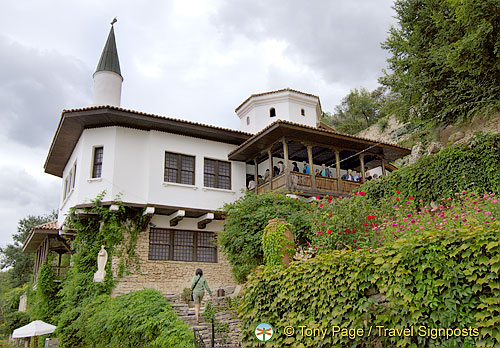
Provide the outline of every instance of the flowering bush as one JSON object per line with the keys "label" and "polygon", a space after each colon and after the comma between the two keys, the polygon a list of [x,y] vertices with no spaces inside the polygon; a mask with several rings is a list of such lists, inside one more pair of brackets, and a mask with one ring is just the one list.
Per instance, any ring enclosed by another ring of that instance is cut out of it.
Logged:
{"label": "flowering bush", "polygon": [[351,198],[327,196],[320,200],[312,218],[312,247],[321,253],[327,251],[338,249],[353,248],[351,249],[372,248],[382,239],[377,233],[373,233],[373,228],[377,225],[376,218],[377,212],[374,210],[373,205],[365,196],[365,192],[361,191],[356,193]]}
{"label": "flowering bush", "polygon": [[490,193],[480,194],[468,191],[450,192],[446,196],[439,199],[438,204],[424,205],[422,200],[417,201],[413,196],[404,197],[399,190],[395,190],[393,196],[375,203],[363,194],[357,193],[351,198],[334,198],[326,197],[319,203],[313,219],[313,232],[311,245],[319,253],[340,249],[360,249],[367,248],[373,251],[395,240],[427,231],[447,231],[454,232],[461,228],[470,228],[472,222],[485,226],[496,220],[500,219],[500,200]]}

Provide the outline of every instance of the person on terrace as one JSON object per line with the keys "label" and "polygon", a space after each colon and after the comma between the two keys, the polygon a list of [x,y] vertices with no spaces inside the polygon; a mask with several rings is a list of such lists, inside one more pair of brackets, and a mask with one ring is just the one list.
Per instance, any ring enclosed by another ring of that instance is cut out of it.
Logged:
{"label": "person on terrace", "polygon": [[292,171],[295,172],[299,172],[299,168],[298,167],[297,162],[292,162]]}
{"label": "person on terrace", "polygon": [[352,169],[348,169],[347,173],[342,176],[342,179],[345,180],[354,181],[354,176],[352,174]]}
{"label": "person on terrace", "polygon": [[283,161],[279,161],[278,164],[279,172],[278,176],[279,174],[283,174],[284,173],[284,169],[285,169]]}
{"label": "person on terrace", "polygon": [[255,177],[251,177],[249,182],[248,185],[248,190],[254,190],[255,188],[255,183],[256,185],[254,178]]}
{"label": "person on terrace", "polygon": [[303,169],[303,173],[307,174],[311,174],[309,166],[307,162],[305,161],[303,161],[303,165],[304,165]]}
{"label": "person on terrace", "polygon": [[329,168],[328,169],[324,163],[320,166],[322,166],[322,168],[320,172],[320,176],[325,177],[330,177],[331,175]]}
{"label": "person on terrace", "polygon": [[266,169],[263,180],[265,181],[263,182],[267,182],[269,180],[270,174],[270,170],[268,169]]}

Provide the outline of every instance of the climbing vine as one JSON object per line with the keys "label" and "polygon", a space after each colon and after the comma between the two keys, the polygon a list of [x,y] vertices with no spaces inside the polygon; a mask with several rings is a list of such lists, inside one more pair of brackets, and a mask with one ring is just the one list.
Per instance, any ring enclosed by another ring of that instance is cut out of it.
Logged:
{"label": "climbing vine", "polygon": [[269,225],[264,229],[264,233],[262,237],[262,247],[264,255],[264,260],[267,266],[281,265],[283,264],[282,259],[286,252],[290,258],[295,254],[295,250],[293,247],[293,242],[287,239],[285,232],[288,231],[292,232],[292,225],[278,221],[274,224]]}
{"label": "climbing vine", "polygon": [[[81,341],[77,328],[69,324],[78,319],[81,314],[82,307],[88,304],[94,299],[103,294],[109,295],[115,285],[112,274],[111,264],[113,258],[118,258],[118,277],[124,276],[134,265],[137,272],[140,272],[138,258],[135,252],[136,244],[144,222],[143,208],[126,207],[118,198],[112,204],[118,208],[111,210],[101,203],[106,192],[102,192],[92,202],[91,206],[81,209],[72,208],[67,217],[65,226],[76,234],[73,243],[73,248],[75,252],[73,259],[73,265],[66,278],[58,295],[61,299],[61,313],[58,319],[58,336],[65,347],[78,347]],[[105,268],[106,276],[103,283],[97,283],[93,281],[93,276],[97,269],[96,260],[102,244],[110,256]]]}

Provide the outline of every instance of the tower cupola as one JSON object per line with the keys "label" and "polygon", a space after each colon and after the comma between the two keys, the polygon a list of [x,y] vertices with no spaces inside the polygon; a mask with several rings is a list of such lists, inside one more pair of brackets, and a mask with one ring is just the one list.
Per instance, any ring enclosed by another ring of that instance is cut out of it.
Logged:
{"label": "tower cupola", "polygon": [[120,106],[121,96],[121,90],[123,79],[121,74],[114,32],[114,24],[117,21],[115,17],[111,23],[111,28],[105,46],[103,50],[96,70],[93,76],[94,81],[93,96],[93,106],[102,105]]}

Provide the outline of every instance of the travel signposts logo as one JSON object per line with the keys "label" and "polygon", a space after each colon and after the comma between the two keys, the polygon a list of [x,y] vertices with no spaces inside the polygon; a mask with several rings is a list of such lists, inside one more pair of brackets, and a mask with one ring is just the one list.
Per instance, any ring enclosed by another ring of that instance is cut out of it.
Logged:
{"label": "travel signposts logo", "polygon": [[270,324],[266,323],[260,323],[255,329],[255,334],[256,338],[260,341],[265,342],[269,341],[273,337],[274,331],[273,327]]}

